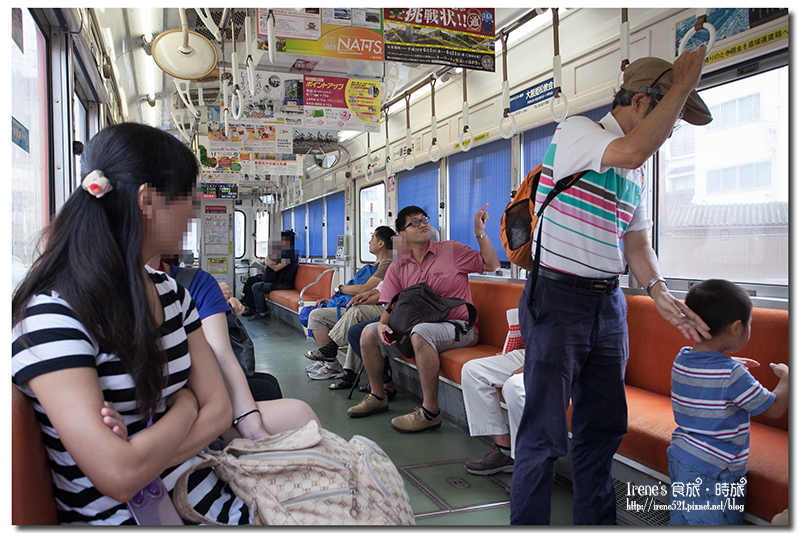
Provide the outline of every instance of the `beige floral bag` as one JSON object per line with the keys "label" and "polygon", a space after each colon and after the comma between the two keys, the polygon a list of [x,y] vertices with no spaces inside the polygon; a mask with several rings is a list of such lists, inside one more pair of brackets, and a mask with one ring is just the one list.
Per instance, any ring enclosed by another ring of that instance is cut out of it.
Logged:
{"label": "beige floral bag", "polygon": [[219,525],[196,512],[188,502],[187,491],[188,478],[192,471],[213,467],[218,477],[228,483],[235,494],[247,504],[255,525],[414,525],[415,521],[403,480],[390,458],[372,441],[357,434],[348,442],[338,435],[319,427],[314,420],[302,428],[260,440],[234,439],[218,454],[200,454],[204,459],[180,477],[173,492],[173,501],[182,517],[192,522]]}

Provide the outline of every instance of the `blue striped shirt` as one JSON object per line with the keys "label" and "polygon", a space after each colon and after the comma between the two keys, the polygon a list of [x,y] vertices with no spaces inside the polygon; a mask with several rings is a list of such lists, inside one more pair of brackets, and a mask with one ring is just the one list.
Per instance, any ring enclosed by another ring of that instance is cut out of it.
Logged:
{"label": "blue striped shirt", "polygon": [[672,404],[675,420],[679,427],[674,430],[668,451],[684,464],[709,476],[716,477],[727,468],[733,475],[746,474],[749,451],[750,415],[760,414],[772,405],[776,396],[757,381],[742,363],[723,353],[704,351],[692,351],[691,347],[683,347],[674,361],[672,371]]}

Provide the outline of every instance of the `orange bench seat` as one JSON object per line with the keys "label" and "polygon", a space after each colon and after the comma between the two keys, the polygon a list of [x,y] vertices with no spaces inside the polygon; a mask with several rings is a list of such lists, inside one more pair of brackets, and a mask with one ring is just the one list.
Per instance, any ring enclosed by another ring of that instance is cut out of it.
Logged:
{"label": "orange bench seat", "polygon": [[305,302],[313,302],[323,298],[329,298],[330,294],[333,274],[335,269],[328,265],[309,264],[301,263],[298,267],[294,281],[294,287],[290,289],[272,291],[264,296],[267,300],[299,314],[301,300]]}

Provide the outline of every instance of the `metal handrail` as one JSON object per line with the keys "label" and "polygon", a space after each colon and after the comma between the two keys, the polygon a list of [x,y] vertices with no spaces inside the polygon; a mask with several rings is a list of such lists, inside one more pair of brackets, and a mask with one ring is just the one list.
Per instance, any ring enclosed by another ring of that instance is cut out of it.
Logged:
{"label": "metal handrail", "polygon": [[303,296],[306,290],[314,285],[319,282],[326,273],[331,272],[336,270],[336,267],[332,267],[325,270],[319,275],[315,281],[307,285],[301,290],[300,294],[300,298],[298,304],[298,312],[303,305],[304,299],[303,301]]}

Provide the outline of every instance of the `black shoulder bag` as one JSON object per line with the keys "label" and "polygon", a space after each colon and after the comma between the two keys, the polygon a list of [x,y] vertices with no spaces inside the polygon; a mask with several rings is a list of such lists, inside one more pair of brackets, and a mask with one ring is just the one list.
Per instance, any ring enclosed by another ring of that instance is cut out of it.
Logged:
{"label": "black shoulder bag", "polygon": [[[232,350],[244,372],[246,377],[253,377],[255,373],[255,358],[253,342],[244,326],[238,318],[235,313],[231,311],[226,313],[226,317],[230,342]],[[177,272],[175,277],[176,281],[188,291],[194,277],[199,269],[195,268],[180,268]]]}
{"label": "black shoulder bag", "polygon": [[[411,330],[419,323],[428,323],[449,322],[455,325],[455,341],[459,340],[461,335],[470,331],[477,320],[477,311],[473,304],[459,298],[444,298],[440,296],[426,283],[422,282],[400,291],[390,302],[387,309],[390,314],[389,325],[397,342],[397,346],[406,357],[413,357],[413,348],[410,341]],[[445,320],[452,310],[461,305],[466,305],[469,317],[468,324],[464,329],[458,322]]]}

